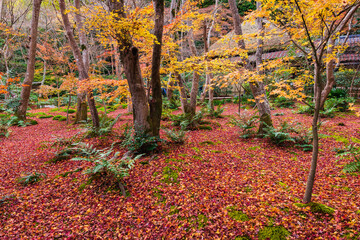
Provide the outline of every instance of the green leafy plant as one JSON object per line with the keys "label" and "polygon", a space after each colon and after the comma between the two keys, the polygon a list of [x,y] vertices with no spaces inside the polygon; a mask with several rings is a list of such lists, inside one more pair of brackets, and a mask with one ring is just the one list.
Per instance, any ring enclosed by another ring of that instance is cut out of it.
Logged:
{"label": "green leafy plant", "polygon": [[86,137],[92,138],[91,137],[106,135],[109,134],[112,130],[117,121],[120,119],[121,115],[122,114],[118,114],[114,120],[113,118],[106,116],[108,115],[101,115],[100,117],[99,128],[95,128],[91,125],[87,125],[86,128],[88,129],[86,135]]}
{"label": "green leafy plant", "polygon": [[122,146],[127,148],[130,152],[139,153],[148,153],[152,152],[159,146],[159,142],[163,141],[159,137],[153,136],[152,136],[144,131],[142,131],[136,132],[131,126],[127,125],[125,128],[124,133],[124,141],[122,142]]}
{"label": "green leafy plant", "polygon": [[171,119],[173,110],[171,109],[163,109],[162,112],[161,120],[162,120],[166,121]]}
{"label": "green leafy plant", "polygon": [[282,108],[286,108],[293,107],[295,104],[295,102],[291,99],[286,98],[282,96],[278,97],[276,97],[273,102],[274,106]]}
{"label": "green leafy plant", "polygon": [[95,180],[99,180],[103,185],[107,185],[111,184],[116,183],[120,189],[123,195],[126,196],[125,186],[124,185],[123,178],[129,175],[129,171],[134,165],[137,159],[138,159],[143,155],[137,155],[136,157],[132,158],[128,156],[119,159],[120,152],[115,152],[112,145],[110,148],[101,149],[97,149],[92,145],[83,143],[79,143],[75,149],[80,154],[87,157],[75,157],[70,160],[77,161],[87,161],[93,163],[94,165],[83,172],[85,174],[89,175],[89,178],[84,187],[91,183]]}
{"label": "green leafy plant", "polygon": [[349,157],[353,159],[353,161],[344,166],[343,171],[343,172],[348,173],[359,171],[360,171],[360,151],[359,140],[353,138],[351,139],[356,142],[351,143],[348,143],[346,147],[344,149],[338,150],[338,152],[337,156],[341,157],[342,158]]}
{"label": "green leafy plant", "polygon": [[232,117],[230,123],[239,128],[240,130],[240,137],[243,138],[248,138],[252,137],[255,133],[255,131],[254,129],[256,128],[259,121],[257,120],[259,119],[257,115],[251,114],[246,110],[244,111],[236,117]]}
{"label": "green leafy plant", "polygon": [[35,171],[34,173],[27,173],[26,175],[22,176],[17,179],[18,182],[23,185],[27,185],[35,183],[40,181],[47,176],[43,173],[39,173]]}
{"label": "green leafy plant", "polygon": [[223,105],[218,105],[216,109],[214,108],[212,109],[208,104],[207,107],[205,110],[208,116],[209,115],[210,117],[217,118],[222,118],[221,114],[223,113],[225,109],[225,108],[221,106]]}
{"label": "green leafy plant", "polygon": [[197,129],[198,126],[202,124],[203,113],[201,110],[194,115],[190,114],[185,114],[175,115],[171,116],[171,120],[173,121],[173,125],[176,126],[180,126],[182,130],[193,130]]}
{"label": "green leafy plant", "polygon": [[265,132],[263,136],[265,138],[270,138],[270,139],[273,143],[277,145],[281,145],[285,142],[292,141],[290,142],[295,142],[295,139],[290,135],[289,131],[291,131],[291,127],[287,122],[283,122],[279,128],[275,128],[271,126],[267,126],[264,130],[265,130]]}
{"label": "green leafy plant", "polygon": [[173,142],[177,144],[183,144],[185,142],[186,138],[186,131],[182,130],[181,129],[177,131],[168,129],[164,129],[166,136]]}
{"label": "green leafy plant", "polygon": [[8,138],[11,132],[10,129],[9,129],[12,124],[10,120],[10,116],[8,115],[3,116],[5,117],[0,117],[0,137],[2,137],[2,136],[7,138],[7,136]]}

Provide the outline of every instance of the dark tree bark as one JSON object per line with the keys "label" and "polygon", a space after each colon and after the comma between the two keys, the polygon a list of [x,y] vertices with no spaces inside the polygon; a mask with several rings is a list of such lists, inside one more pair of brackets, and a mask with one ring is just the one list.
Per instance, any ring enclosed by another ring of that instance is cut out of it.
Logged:
{"label": "dark tree bark", "polygon": [[23,83],[23,87],[21,92],[21,96],[20,105],[17,110],[16,115],[19,119],[24,120],[26,119],[26,111],[28,106],[31,89],[32,83],[34,78],[35,68],[35,62],[37,35],[38,29],[39,16],[42,0],[33,0],[33,8],[31,26],[30,41],[30,45],[28,57],[28,62],[27,69],[24,82]]}
{"label": "dark tree bark", "polygon": [[[133,109],[133,117],[135,132],[138,133],[148,133],[152,132],[150,124],[151,123],[150,114],[147,98],[146,92],[141,74],[140,66],[139,61],[139,50],[133,45],[130,34],[126,32],[120,33],[122,34],[117,34],[116,39],[118,43],[118,47],[120,55],[120,59],[123,65],[124,71],[128,82],[129,88],[131,94]],[[123,0],[108,0],[109,11],[115,13],[117,18],[125,18],[126,16],[124,9],[124,4]]]}
{"label": "dark tree bark", "polygon": [[149,105],[150,105],[150,113],[152,133],[153,136],[159,136],[160,123],[161,119],[162,109],[162,100],[160,75],[161,55],[162,40],[164,20],[164,0],[154,0],[155,14],[155,21],[154,34],[156,38],[156,42],[154,42],[152,59],[151,86],[152,90],[152,94]]}
{"label": "dark tree bark", "polygon": [[[75,14],[75,18],[77,30],[79,34],[79,40],[81,48],[82,59],[84,64],[85,70],[87,73],[89,70],[89,57],[87,48],[86,37],[83,27],[83,22],[81,19],[81,17],[79,13]],[[86,92],[78,92],[77,95],[77,109],[74,122],[77,123],[88,120],[87,119],[87,109],[86,96]],[[80,10],[80,0],[75,0],[74,3],[75,7],[79,12]]]}
{"label": "dark tree bark", "polygon": [[[83,60],[81,52],[75,40],[69,19],[67,13],[65,12],[66,10],[65,1],[63,0],[59,0],[59,3],[61,14],[66,32],[68,38],[74,55],[79,73],[79,80],[82,81],[89,79],[88,71],[86,70],[86,66]],[[95,128],[99,128],[99,118],[94,99],[91,90],[88,90],[87,94],[86,94],[91,114],[92,121]]]}

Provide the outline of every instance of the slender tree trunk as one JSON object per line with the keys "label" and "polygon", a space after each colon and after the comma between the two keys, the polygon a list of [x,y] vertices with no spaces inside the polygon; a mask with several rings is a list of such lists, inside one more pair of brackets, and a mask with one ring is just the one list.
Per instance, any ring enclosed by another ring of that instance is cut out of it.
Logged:
{"label": "slender tree trunk", "polygon": [[[199,87],[200,75],[195,71],[194,70],[193,76],[192,85],[190,93],[190,101],[188,109],[189,112],[188,113],[192,115],[195,115],[196,111],[197,93],[198,94]],[[193,38],[193,32],[191,29],[189,32],[188,42],[193,56],[197,56],[197,52],[195,44]]]}
{"label": "slender tree trunk", "polygon": [[[84,59],[77,44],[76,43],[68,16],[68,14],[64,11],[66,11],[65,0],[59,0],[59,3],[61,14],[66,32],[68,38],[74,55],[79,73],[79,78],[80,82],[89,79],[87,68],[89,65],[88,61],[84,60]],[[86,95],[88,101],[91,114],[92,122],[94,127],[97,128],[99,127],[99,118],[94,99],[91,90],[88,90],[87,94],[81,95],[80,97],[84,97]],[[83,104],[85,102],[82,98],[80,104]],[[82,107],[80,111],[84,110],[83,109]],[[79,101],[78,103],[78,108],[79,106]]]}
{"label": "slender tree trunk", "polygon": [[318,125],[320,108],[321,96],[321,87],[320,83],[321,79],[321,72],[320,68],[322,68],[316,63],[315,62],[314,77],[316,95],[319,97],[316,97],[315,102],[315,111],[313,117],[312,125],[313,143],[313,148],[311,164],[310,170],[307,182],[305,194],[303,199],[304,203],[308,203],[311,202],[313,188],[315,180],[316,171],[318,158],[319,146]]}
{"label": "slender tree trunk", "polygon": [[[359,70],[360,66],[360,64],[358,64],[358,65],[355,72],[354,76],[352,77],[351,84],[349,92],[349,96],[351,97],[353,90],[354,82]],[[355,98],[355,95],[354,96]]]}
{"label": "slender tree trunk", "polygon": [[211,110],[212,112],[214,109],[214,105],[213,101],[214,97],[214,90],[211,82],[212,82],[213,75],[210,73],[207,75],[209,76],[208,85],[208,89],[209,99],[208,103]]}
{"label": "slender tree trunk", "polygon": [[43,67],[43,75],[41,83],[41,86],[44,85],[46,79],[46,75],[47,65],[45,59],[43,62],[44,66]]}
{"label": "slender tree trunk", "polygon": [[[236,3],[236,0],[229,0],[228,3],[229,1],[230,10],[231,10],[234,23],[234,30],[236,35],[242,36],[242,30],[241,26],[242,22],[240,17]],[[241,49],[245,49],[245,43],[243,39],[241,39],[238,41],[238,45]]]}
{"label": "slender tree trunk", "polygon": [[170,73],[169,76],[169,81],[167,85],[167,88],[166,93],[167,97],[170,102],[173,101],[173,95],[174,81],[172,79],[172,73]]}
{"label": "slender tree trunk", "polygon": [[177,80],[179,86],[180,96],[181,105],[183,113],[185,114],[189,112],[189,103],[188,103],[186,90],[184,85],[183,80],[180,74],[176,73],[175,72],[175,76]]}
{"label": "slender tree trunk", "polygon": [[150,107],[150,113],[152,133],[153,136],[159,136],[160,125],[162,110],[162,102],[161,83],[160,74],[161,56],[162,38],[163,34],[164,16],[164,0],[154,0],[155,16],[155,22],[154,33],[157,42],[154,42],[152,60],[151,85],[152,91],[152,95],[149,103]]}
{"label": "slender tree trunk", "polygon": [[69,94],[68,102],[66,116],[66,124],[69,124],[69,110],[71,103],[71,94]]}
{"label": "slender tree trunk", "polygon": [[34,78],[35,68],[36,43],[37,39],[37,32],[39,17],[40,9],[42,0],[34,0],[33,5],[32,19],[31,23],[30,46],[28,58],[28,62],[27,69],[24,82],[23,83],[23,87],[21,92],[21,96],[20,105],[15,115],[20,119],[25,120],[26,118],[26,111],[28,106],[31,89],[32,83]]}
{"label": "slender tree trunk", "polygon": [[[333,59],[326,64],[326,84],[324,88],[323,88],[321,92],[320,109],[324,109],[324,105],[327,97],[329,94],[335,83],[334,71],[335,67],[335,60]],[[328,44],[328,46],[327,53],[330,54],[334,51],[335,39],[331,38],[330,38]]]}

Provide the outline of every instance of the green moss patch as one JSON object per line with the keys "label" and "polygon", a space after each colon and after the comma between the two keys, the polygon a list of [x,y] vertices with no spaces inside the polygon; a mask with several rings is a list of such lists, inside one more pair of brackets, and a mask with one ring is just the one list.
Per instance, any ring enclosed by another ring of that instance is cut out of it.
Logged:
{"label": "green moss patch", "polygon": [[235,220],[236,221],[242,222],[243,221],[248,221],[250,218],[244,213],[242,211],[236,210],[238,208],[235,206],[230,207],[226,208],[228,209],[228,213],[229,217]]}
{"label": "green moss patch", "polygon": [[167,166],[163,168],[162,177],[162,181],[169,184],[172,183],[178,183],[178,173],[180,170],[181,169],[174,167],[176,166]]}
{"label": "green moss patch", "polygon": [[64,121],[66,120],[66,116],[58,115],[57,115],[53,117],[53,120]]}
{"label": "green moss patch", "polygon": [[261,229],[258,234],[258,238],[261,240],[268,240],[266,239],[275,240],[286,240],[287,238],[290,234],[288,230],[282,226],[268,226]]}
{"label": "green moss patch", "polygon": [[321,214],[326,214],[333,215],[335,210],[334,209],[323,204],[311,202],[311,203],[304,204],[302,203],[295,203],[294,205],[300,208],[303,208],[310,207],[311,212]]}
{"label": "green moss patch", "polygon": [[40,119],[51,118],[54,116],[52,115],[42,115],[38,117]]}

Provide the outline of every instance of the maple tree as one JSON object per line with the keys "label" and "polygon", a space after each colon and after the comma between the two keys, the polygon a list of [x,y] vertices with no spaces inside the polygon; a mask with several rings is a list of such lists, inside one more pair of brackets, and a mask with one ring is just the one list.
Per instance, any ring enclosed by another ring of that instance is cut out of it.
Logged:
{"label": "maple tree", "polygon": [[[273,16],[273,21],[283,28],[290,38],[292,42],[298,48],[307,56],[312,57],[314,69],[313,71],[314,81],[314,98],[315,106],[312,125],[313,137],[313,152],[311,166],[303,202],[307,203],[311,201],[312,191],[315,179],[319,147],[318,129],[319,113],[335,81],[333,75],[333,71],[335,66],[334,51],[334,45],[335,39],[343,28],[351,18],[360,5],[359,1],[308,1],[294,0],[294,2],[284,2],[268,1],[264,2],[264,7],[259,13],[269,15],[272,13],[282,13]],[[327,83],[324,89],[321,88],[321,77],[322,67],[325,63],[327,67]],[[306,49],[308,46],[310,50]]]}

